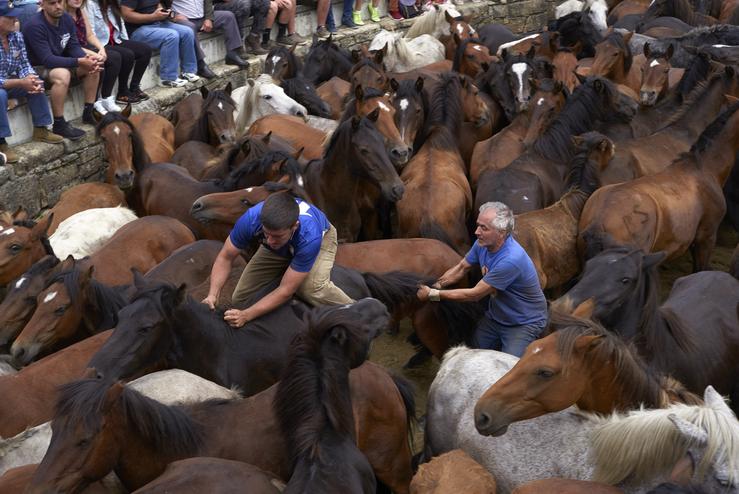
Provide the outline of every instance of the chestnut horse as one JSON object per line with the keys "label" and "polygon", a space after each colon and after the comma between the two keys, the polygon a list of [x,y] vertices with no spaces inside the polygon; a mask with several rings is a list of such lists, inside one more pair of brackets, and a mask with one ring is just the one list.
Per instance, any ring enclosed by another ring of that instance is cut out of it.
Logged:
{"label": "chestnut horse", "polygon": [[457,47],[454,54],[452,70],[468,76],[474,79],[476,77],[487,70],[491,64],[499,60],[496,56],[491,55],[486,45],[475,39],[466,39],[460,38],[456,33],[452,36],[456,41]]}
{"label": "chestnut horse", "polygon": [[325,143],[330,139],[324,132],[305,123],[304,119],[289,115],[273,114],[258,118],[249,128],[246,134],[250,136],[271,134],[280,138],[286,142],[294,149],[302,149],[302,157],[307,160],[313,160],[323,158]]}
{"label": "chestnut horse", "polygon": [[121,113],[115,112],[109,112],[103,116],[95,118],[97,122],[96,135],[102,140],[105,155],[108,162],[108,169],[105,182],[116,185],[126,192],[134,186],[135,174],[149,164],[169,161],[174,152],[174,127],[167,119],[152,113],[140,113],[130,117],[130,104]]}
{"label": "chestnut horse", "polygon": [[[287,451],[292,461],[292,472],[286,488],[287,493],[319,492],[328,494],[351,493],[376,494],[376,480],[370,464],[358,448],[348,373],[366,361],[372,341],[387,324],[389,317],[387,310],[379,301],[371,298],[358,301],[353,306],[368,306],[363,310],[376,312],[370,325],[358,324],[352,314],[329,307],[307,314],[307,330],[298,334],[291,344],[290,352],[285,370],[275,392],[273,406],[279,429],[287,446]],[[363,317],[370,315],[364,312]]]}
{"label": "chestnut horse", "polygon": [[617,335],[592,322],[555,313],[551,317],[551,324],[562,328],[532,343],[511,370],[492,385],[477,402],[476,412],[496,417],[501,426],[563,410],[575,404],[581,410],[603,414],[645,408],[666,408],[672,403],[679,402],[694,405],[702,404],[702,400],[668,376],[655,372],[646,360],[639,356],[633,346],[626,343]]}
{"label": "chestnut horse", "polygon": [[[445,19],[449,24],[449,34],[443,34],[439,39],[445,47],[445,58],[452,61],[458,46],[459,40],[472,39],[478,39],[479,37],[476,30],[470,24],[471,16],[467,15],[453,17],[448,11],[444,11]],[[454,37],[456,33],[457,38]]]}
{"label": "chestnut horse", "polygon": [[656,266],[664,257],[663,253],[648,254],[625,247],[616,247],[607,250],[587,261],[581,278],[569,292],[553,303],[553,307],[580,315],[598,319],[608,329],[616,332],[623,338],[634,342],[640,354],[648,360],[655,369],[678,379],[692,392],[698,393],[711,382],[721,393],[730,395],[734,411],[739,403],[739,364],[735,357],[739,349],[739,315],[736,308],[739,303],[739,281],[724,272],[706,271],[680,278],[675,282],[665,302],[659,305],[659,277]]}
{"label": "chestnut horse", "polygon": [[113,328],[117,323],[117,312],[129,302],[129,286],[109,287],[92,278],[94,265],[83,263],[76,263],[71,256],[62,262],[58,272],[48,281],[47,285],[38,295],[36,301],[36,309],[30,319],[15,340],[11,348],[11,353],[15,361],[22,365],[27,365],[41,355],[45,355],[107,329]]}
{"label": "chestnut horse", "polygon": [[487,201],[500,201],[512,208],[516,214],[541,209],[554,203],[561,197],[565,186],[565,178],[574,148],[570,137],[591,130],[596,122],[603,122],[616,118],[629,119],[634,115],[637,103],[619,92],[614,83],[601,77],[588,77],[574,92],[561,111],[527,151],[502,170],[490,170],[480,175],[475,200],[475,208]]}
{"label": "chestnut horse", "polygon": [[26,271],[37,261],[45,255],[54,255],[46,233],[53,218],[53,214],[37,222],[29,221],[25,212],[19,209],[12,215],[6,213],[7,218],[0,218],[0,288],[16,279]]}
{"label": "chestnut horse", "polygon": [[0,437],[6,438],[13,437],[28,428],[44,423],[53,417],[56,393],[58,386],[81,377],[89,360],[99,349],[111,334],[111,331],[106,331],[61,350],[38,361],[22,369],[18,373],[11,376],[0,376],[0,392],[4,398],[0,403]]}
{"label": "chestnut horse", "polygon": [[514,235],[532,260],[537,271],[541,287],[545,289],[561,286],[579,274],[581,268],[577,248],[578,223],[582,209],[589,196],[600,186],[599,174],[613,155],[615,145],[607,138],[598,132],[590,132],[574,138],[576,153],[572,160],[568,181],[568,190],[558,202],[544,209],[527,212],[516,216]]}
{"label": "chestnut horse", "polygon": [[329,80],[320,85],[316,90],[320,98],[327,103],[330,109],[330,118],[338,120],[343,112],[344,103],[351,90],[351,84],[347,81],[339,77],[335,76]]}
{"label": "chestnut horse", "polygon": [[598,252],[600,237],[606,233],[615,244],[632,245],[647,252],[663,251],[670,260],[691,249],[694,271],[709,269],[710,257],[715,246],[718,227],[726,212],[726,205],[722,188],[734,165],[739,143],[739,102],[735,102],[710,124],[690,150],[661,172],[624,183],[607,186],[594,193],[584,207],[579,224],[578,248],[588,258]]}
{"label": "chestnut horse", "polygon": [[596,52],[589,75],[605,77],[618,84],[627,86],[638,94],[641,87],[641,76],[644,63],[644,57],[632,55],[629,43],[633,33],[622,34],[618,32],[610,32],[595,48]]}
{"label": "chestnut horse", "polygon": [[465,100],[477,100],[484,106],[477,94],[477,89],[467,77],[451,73],[442,75],[432,97],[428,119],[429,133],[423,145],[406,166],[400,175],[406,187],[406,194],[397,204],[399,236],[407,238],[416,237],[435,238],[446,243],[462,254],[469,248],[469,237],[466,227],[467,216],[471,208],[472,196],[463,161],[458,149],[459,136]]}
{"label": "chestnut horse", "polygon": [[51,236],[61,222],[77,213],[88,209],[127,206],[124,193],[117,187],[108,183],[91,182],[76,185],[64,191],[54,206],[46,214],[48,215],[53,213],[54,217],[48,229],[47,234]]}

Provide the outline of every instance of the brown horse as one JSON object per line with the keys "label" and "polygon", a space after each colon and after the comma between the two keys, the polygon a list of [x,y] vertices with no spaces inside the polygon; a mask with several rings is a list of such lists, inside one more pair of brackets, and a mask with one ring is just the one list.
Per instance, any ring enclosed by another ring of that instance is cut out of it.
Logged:
{"label": "brown horse", "polygon": [[[75,382],[63,387],[52,426],[52,440],[48,451],[33,478],[29,493],[46,492],[53,489],[83,487],[114,469],[124,485],[130,490],[140,488],[161,474],[169,462],[196,456],[224,457],[249,463],[285,479],[290,477],[290,463],[272,406],[277,385],[249,398],[227,402],[213,401],[179,407],[169,407],[147,398],[119,383],[111,385],[103,380],[92,379]],[[387,371],[369,361],[350,373],[349,380],[359,447],[369,460],[378,478],[396,492],[407,493],[411,477],[408,421],[413,412],[407,409],[400,391]],[[89,441],[79,441],[84,435]]]}
{"label": "brown horse", "polygon": [[577,151],[571,163],[570,175],[568,179],[568,190],[558,202],[544,209],[524,213],[516,216],[514,235],[535,264],[541,287],[545,289],[561,286],[579,274],[581,268],[577,248],[578,223],[583,206],[592,192],[600,186],[599,174],[613,155],[615,145],[607,138],[598,132],[590,132],[574,138]]}
{"label": "brown horse", "polygon": [[[29,464],[7,470],[0,478],[0,491],[4,494],[23,494],[30,482],[38,464]],[[86,489],[80,491],[80,494],[110,494],[110,489],[101,481],[90,484]]]}
{"label": "brown horse", "polygon": [[[445,18],[449,25],[449,34],[442,34],[439,39],[445,47],[445,58],[448,60],[453,60],[459,41],[472,38],[479,39],[477,32],[470,24],[471,16],[467,15],[456,17],[452,16],[448,11],[445,11]],[[456,33],[457,38],[454,37]]]}
{"label": "brown horse", "polygon": [[641,87],[641,75],[645,57],[632,55],[629,43],[633,33],[622,34],[618,32],[612,32],[596,45],[596,51],[590,73],[592,75],[605,77],[618,84],[626,86],[638,94]]}
{"label": "brown horse", "polygon": [[141,113],[130,117],[130,104],[122,113],[110,112],[103,116],[96,116],[97,125],[96,134],[102,141],[108,165],[108,170],[106,176],[106,182],[117,186],[125,191],[133,187],[136,172],[151,163],[165,162],[169,160],[174,152],[174,127],[167,119],[152,113]]}
{"label": "brown horse", "polygon": [[561,328],[549,335],[532,343],[515,366],[489,388],[478,401],[475,407],[475,416],[482,414],[495,418],[495,423],[501,427],[565,409],[574,404],[581,410],[605,414],[636,409],[642,406],[649,408],[665,408],[675,402],[701,404],[702,400],[671,378],[657,373],[637,354],[635,349],[618,336],[589,321],[552,313],[552,325]]}
{"label": "brown horse", "polygon": [[30,319],[35,309],[37,296],[47,285],[48,280],[60,269],[60,264],[56,256],[46,255],[32,265],[30,269],[21,275],[16,282],[11,284],[5,297],[0,306],[0,346],[11,343]]}
{"label": "brown horse", "polygon": [[[722,188],[733,166],[739,146],[739,103],[735,102],[709,125],[690,150],[661,172],[621,184],[612,185],[595,192],[585,205],[579,224],[578,248],[589,257],[598,251],[597,238],[607,233],[616,244],[637,246],[647,252],[664,251],[670,260],[691,249],[694,271],[709,269],[710,257],[715,244],[718,227],[726,211]],[[589,239],[596,239],[595,244],[587,245]]]}
{"label": "brown horse", "polygon": [[465,39],[461,38],[455,33],[453,37],[457,46],[453,60],[452,70],[473,78],[486,71],[491,64],[499,61],[498,57],[491,55],[486,45],[474,39]]}
{"label": "brown horse", "polygon": [[316,90],[320,98],[328,104],[331,110],[331,118],[338,120],[343,112],[344,104],[351,91],[351,83],[339,77],[335,76],[329,80],[320,85]]}
{"label": "brown horse", "polygon": [[652,54],[649,47],[649,43],[645,43],[643,50],[646,61],[642,68],[641,86],[639,92],[640,100],[640,104],[644,106],[653,106],[667,95],[670,85],[670,72],[671,66],[669,61],[672,56],[674,49],[671,44],[665,54]]}
{"label": "brown horse", "polygon": [[35,426],[50,420],[53,416],[55,397],[58,386],[81,377],[89,360],[100,348],[112,332],[106,331],[68,347],[42,359],[20,370],[17,374],[10,376],[0,376],[0,392],[4,398],[0,404],[0,437],[8,438],[14,436],[27,428]]}
{"label": "brown horse", "polygon": [[209,91],[206,86],[201,87],[199,93],[191,93],[177,104],[172,111],[171,120],[175,128],[175,148],[178,148],[187,141],[194,140],[210,144],[214,146],[233,139],[235,135],[235,126],[233,115],[236,104],[230,97],[232,89],[230,82],[221,90]]}
{"label": "brown horse", "polygon": [[0,287],[7,284],[16,279],[29,269],[31,265],[46,255],[54,255],[46,233],[53,218],[53,214],[36,223],[27,219],[27,214],[20,209],[11,215],[6,213],[5,218],[0,218]]}
{"label": "brown horse", "polygon": [[423,145],[406,166],[401,175],[406,191],[405,195],[397,204],[399,236],[407,238],[414,237],[436,238],[451,246],[460,253],[465,253],[469,246],[469,237],[466,227],[466,220],[472,204],[472,193],[467,179],[464,163],[458,149],[459,135],[463,117],[464,100],[477,97],[477,89],[466,77],[450,73],[443,75],[432,96],[429,115],[429,133]]}
{"label": "brown horse", "polygon": [[313,160],[323,158],[324,145],[330,139],[324,132],[309,125],[301,118],[288,115],[282,115],[272,114],[258,119],[248,128],[247,135],[266,135],[271,133],[287,142],[293,149],[302,149],[302,157],[307,160]]}
{"label": "brown horse", "polygon": [[533,97],[534,104],[529,106],[524,112],[518,113],[512,122],[502,130],[488,139],[479,142],[475,145],[470,162],[470,182],[474,190],[480,175],[487,170],[498,170],[503,168],[520,156],[532,144],[564,106],[567,96],[561,83],[546,79],[534,83],[536,90]]}
{"label": "brown horse", "polygon": [[[264,135],[243,135],[234,141],[219,146],[218,155],[196,169],[193,167],[188,169],[191,175],[198,180],[225,179],[235,170],[248,162],[261,158],[271,151],[281,151],[288,154],[293,154],[296,150],[285,140],[269,132]],[[255,177],[242,177],[251,184],[259,184],[271,179],[266,177],[253,176]],[[297,159],[302,154],[302,150],[295,158]]]}
{"label": "brown horse", "polygon": [[71,256],[62,262],[58,273],[51,278],[44,289],[37,296],[36,309],[28,322],[15,340],[11,348],[11,353],[15,361],[22,365],[27,365],[41,355],[45,355],[107,329],[116,326],[118,310],[128,304],[130,291],[127,286],[117,287],[109,287],[91,278],[95,266],[84,263],[77,264]]}
{"label": "brown horse", "polygon": [[49,236],[53,234],[60,223],[71,216],[77,213],[88,209],[127,206],[124,193],[119,188],[108,183],[91,182],[76,185],[64,191],[52,209],[48,211],[47,215],[53,213],[54,217],[47,232]]}
{"label": "brown horse", "polygon": [[467,494],[495,494],[497,486],[494,477],[483,467],[461,449],[456,449],[433,458],[428,462],[420,465],[412,480],[410,490],[410,494],[454,494],[463,492]]}
{"label": "brown horse", "polygon": [[94,278],[102,283],[111,286],[129,284],[133,281],[132,268],[136,269],[140,272],[145,272],[166,258],[171,252],[184,245],[194,242],[195,238],[190,230],[178,220],[162,216],[147,216],[135,220],[121,227],[109,240],[103,247],[90,257],[90,262],[95,266]]}
{"label": "brown horse", "polygon": [[392,104],[395,109],[395,122],[402,139],[405,144],[414,151],[419,148],[426,133],[425,126],[429,105],[427,96],[424,90],[424,80],[421,76],[414,80],[409,79],[398,81],[392,77],[390,84],[392,91]]}
{"label": "brown horse", "polygon": [[575,75],[575,71],[578,65],[578,60],[577,56],[581,48],[581,44],[579,41],[574,47],[558,47],[552,59],[553,71],[553,79],[564,85],[571,94],[577,86],[581,83]]}
{"label": "brown horse", "polygon": [[371,54],[367,51],[366,56],[363,52],[355,50],[353,53],[354,64],[349,73],[349,80],[351,84],[351,93],[360,85],[365,89],[372,88],[382,91],[388,90],[389,79],[385,72],[383,61],[387,48],[383,46],[383,49],[375,51]]}

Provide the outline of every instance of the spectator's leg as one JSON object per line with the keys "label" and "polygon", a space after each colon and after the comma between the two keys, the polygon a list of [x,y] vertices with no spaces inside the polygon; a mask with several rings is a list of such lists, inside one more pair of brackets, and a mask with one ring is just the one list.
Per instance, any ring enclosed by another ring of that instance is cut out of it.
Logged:
{"label": "spectator's leg", "polygon": [[[146,44],[131,40],[124,40],[120,46],[134,54],[134,63],[133,74],[127,89],[122,90],[119,84],[119,94],[133,94],[141,99],[148,99],[148,95],[142,92],[140,86],[141,80],[147,68],[151,58],[152,52],[151,47]],[[121,90],[126,92],[121,93]]]}
{"label": "spectator's leg", "polygon": [[179,36],[179,54],[181,58],[181,68],[183,73],[189,73],[193,74],[197,72],[198,66],[195,48],[195,37],[192,29],[175,23],[165,22],[162,25],[168,29],[176,31]]}
{"label": "spectator's leg", "polygon": [[337,233],[335,227],[331,226],[329,230],[324,234],[319,253],[308,275],[298,288],[296,295],[312,306],[327,305],[338,305],[349,304],[355,301],[329,279],[334,262],[337,248]]}
{"label": "spectator's leg", "polygon": [[0,88],[0,137],[4,143],[5,138],[12,135],[11,130],[9,126],[9,122],[7,113],[8,101],[9,98],[8,93],[4,88]]}
{"label": "spectator's leg", "polygon": [[129,92],[128,87],[128,79],[133,68],[134,64],[135,56],[133,52],[122,45],[110,45],[106,46],[106,50],[109,54],[113,51],[120,59],[120,68],[117,79],[118,83],[118,88],[117,95],[120,102],[127,103],[130,101],[119,99],[123,96],[128,96]]}
{"label": "spectator's leg", "polygon": [[[177,30],[156,26],[140,26],[132,35],[132,39],[138,42],[145,43],[153,49],[160,49],[160,79],[164,81],[174,81],[178,78],[179,72],[180,50],[180,38]],[[185,28],[191,33],[189,28]],[[192,48],[194,54],[194,45]]]}
{"label": "spectator's leg", "polygon": [[52,117],[49,105],[49,101],[45,93],[29,94],[23,90],[15,88],[8,91],[9,97],[13,98],[26,97],[28,105],[32,118],[32,122],[34,127],[32,140],[50,143],[62,143],[64,138],[49,131],[48,127],[52,122]]}
{"label": "spectator's leg", "polygon": [[251,0],[229,0],[227,1],[213,3],[214,10],[219,11],[230,11],[235,15],[242,38],[246,35],[246,25],[251,9]]}
{"label": "spectator's leg", "polygon": [[265,27],[263,31],[262,38],[262,47],[266,48],[269,46],[271,34],[272,27],[276,18],[278,14],[278,6],[276,1],[269,1],[268,13],[265,22]]}
{"label": "spectator's leg", "polygon": [[329,14],[330,6],[330,0],[318,0],[316,10],[317,19],[317,23],[318,27],[326,27],[327,18]]}
{"label": "spectator's leg", "polygon": [[518,357],[521,357],[530,343],[539,338],[545,327],[545,323],[540,324],[509,327],[501,332],[502,346],[502,351]]}
{"label": "spectator's leg", "polygon": [[253,35],[261,35],[266,26],[267,15],[270,10],[270,0],[251,0],[251,7],[250,12],[253,17],[253,21],[250,33]]}
{"label": "spectator's leg", "polygon": [[[234,65],[242,67],[247,67],[248,63],[243,60],[239,54],[239,51],[243,45],[235,15],[229,11],[214,11],[214,30],[224,33],[225,41],[227,52],[225,59],[225,63],[229,65]],[[259,52],[264,53],[261,47]]]}
{"label": "spectator's leg", "polygon": [[[53,133],[72,140],[78,140],[85,135],[85,131],[73,127],[67,123],[64,117],[64,104],[71,80],[71,73],[69,69],[63,68],[56,68],[49,71],[49,80],[51,85],[50,96],[53,118]],[[99,78],[94,78],[94,87],[92,93],[92,99],[94,100],[97,89],[97,85]]]}
{"label": "spectator's leg", "polygon": [[[104,71],[102,76],[101,95],[103,99],[110,97],[116,81],[121,73],[122,65],[122,58],[121,53],[112,46],[106,46],[107,58],[104,65]],[[130,71],[130,66],[128,70]]]}
{"label": "spectator's leg", "polygon": [[352,19],[352,8],[355,0],[343,0],[343,8],[341,22],[344,27],[352,28],[356,27],[356,26]]}
{"label": "spectator's leg", "polygon": [[495,323],[485,315],[479,322],[475,330],[474,336],[475,348],[485,349],[500,350],[502,345],[502,343],[499,329]]}
{"label": "spectator's leg", "polygon": [[198,39],[197,36],[198,31],[202,25],[204,19],[186,19],[178,18],[175,22],[178,24],[189,27],[192,31],[194,39],[195,46],[196,58],[198,65],[204,62],[205,56]]}
{"label": "spectator's leg", "polygon": [[77,75],[82,81],[84,92],[84,107],[82,117],[83,122],[93,126],[95,126],[96,122],[93,116],[93,106],[97,97],[97,92],[100,80],[101,72],[96,72],[92,73],[78,67],[77,69]]}

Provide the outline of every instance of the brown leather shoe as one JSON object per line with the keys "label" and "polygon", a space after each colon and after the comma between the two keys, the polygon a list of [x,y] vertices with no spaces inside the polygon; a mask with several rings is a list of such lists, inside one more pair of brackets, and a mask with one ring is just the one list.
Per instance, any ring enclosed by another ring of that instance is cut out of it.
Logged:
{"label": "brown leather shoe", "polygon": [[262,55],[268,53],[268,50],[264,49],[261,45],[261,36],[258,34],[250,34],[244,38],[245,48],[248,53],[256,55]]}
{"label": "brown leather shoe", "polygon": [[0,144],[0,150],[6,157],[6,163],[14,163],[18,162],[18,156],[16,152],[6,143],[4,144]]}
{"label": "brown leather shoe", "polygon": [[32,140],[40,142],[52,143],[53,144],[62,143],[64,139],[63,137],[52,132],[44,127],[34,127],[33,133]]}

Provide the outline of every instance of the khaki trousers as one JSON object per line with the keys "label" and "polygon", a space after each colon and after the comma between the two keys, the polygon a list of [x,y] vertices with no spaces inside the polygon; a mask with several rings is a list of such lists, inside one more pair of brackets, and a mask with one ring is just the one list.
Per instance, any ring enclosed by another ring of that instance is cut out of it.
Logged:
{"label": "khaki trousers", "polygon": [[[319,253],[317,258],[307,277],[298,288],[296,295],[311,306],[322,305],[343,305],[355,302],[330,280],[331,270],[334,264],[337,247],[337,233],[335,227],[331,226],[329,230],[324,234]],[[258,290],[284,274],[290,263],[290,259],[277,255],[261,244],[257,251],[246,266],[232,295],[232,300],[234,304],[242,303]]]}

